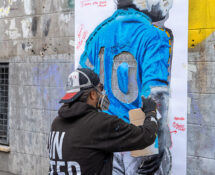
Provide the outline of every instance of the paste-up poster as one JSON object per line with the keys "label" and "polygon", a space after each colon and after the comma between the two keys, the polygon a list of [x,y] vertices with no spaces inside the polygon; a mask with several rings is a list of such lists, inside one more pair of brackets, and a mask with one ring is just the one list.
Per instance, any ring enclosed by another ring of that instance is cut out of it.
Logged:
{"label": "paste-up poster", "polygon": [[158,112],[160,116],[158,137],[153,145],[154,153],[148,154],[138,157],[134,157],[130,152],[118,153],[114,153],[113,166],[113,175],[134,175],[138,174],[138,167],[142,166],[142,173],[147,173],[159,166],[154,175],[182,175],[186,174],[187,116],[187,62],[188,0],[182,0],[178,1],[170,0],[75,0],[75,63],[76,67],[87,67],[92,69],[100,76],[111,104],[107,113],[115,115],[122,119],[130,124],[129,111],[140,108],[142,104],[141,97],[152,97],[157,103]]}

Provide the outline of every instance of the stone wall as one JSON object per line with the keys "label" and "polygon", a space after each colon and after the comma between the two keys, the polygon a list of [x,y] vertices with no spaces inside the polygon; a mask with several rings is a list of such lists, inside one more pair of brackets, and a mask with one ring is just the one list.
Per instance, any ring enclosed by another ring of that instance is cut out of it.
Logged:
{"label": "stone wall", "polygon": [[59,100],[64,95],[65,89],[65,84],[68,74],[74,70],[74,14],[73,1],[63,0],[0,0],[0,62],[9,62],[10,66],[9,81],[9,138],[10,153],[6,153],[0,152],[0,175],[12,174],[21,175],[43,175],[48,174],[48,158],[47,143],[51,122],[56,115],[59,107]]}
{"label": "stone wall", "polygon": [[194,49],[189,49],[189,65],[188,69],[189,71],[188,94],[188,106],[190,109],[188,115],[188,143],[187,141],[188,148],[188,175],[199,174],[205,174],[210,175],[214,174],[214,170],[215,158],[215,136],[214,138],[215,130],[215,123],[214,119],[215,107],[215,81],[213,77],[215,76],[215,36],[212,34],[211,36]]}
{"label": "stone wall", "polygon": [[189,17],[189,55],[188,78],[188,138],[187,143],[188,147],[187,164],[187,175],[213,175],[215,170],[214,166],[215,164],[215,123],[214,119],[215,107],[215,82],[214,78],[215,74],[215,15],[214,11],[215,9],[215,1],[208,0],[202,1],[190,0]]}

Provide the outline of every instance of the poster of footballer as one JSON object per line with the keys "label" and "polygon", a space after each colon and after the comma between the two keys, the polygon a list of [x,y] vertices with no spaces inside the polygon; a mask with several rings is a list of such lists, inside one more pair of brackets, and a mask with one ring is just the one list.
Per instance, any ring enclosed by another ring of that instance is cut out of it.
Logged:
{"label": "poster of footballer", "polygon": [[135,156],[130,152],[126,152],[114,153],[113,164],[113,175],[134,175],[138,174],[138,167],[142,167],[141,172],[146,174],[159,166],[158,170],[152,174],[159,175],[177,175],[186,174],[187,120],[187,73],[188,9],[188,0],[81,0],[75,0],[75,67],[90,68],[99,75],[110,101],[110,105],[109,110],[104,112],[117,116],[126,122],[130,123],[129,111],[141,107],[142,104],[141,97],[152,97],[157,103],[157,108],[159,115],[159,129],[157,138],[155,142],[151,147],[150,153],[139,156]]}

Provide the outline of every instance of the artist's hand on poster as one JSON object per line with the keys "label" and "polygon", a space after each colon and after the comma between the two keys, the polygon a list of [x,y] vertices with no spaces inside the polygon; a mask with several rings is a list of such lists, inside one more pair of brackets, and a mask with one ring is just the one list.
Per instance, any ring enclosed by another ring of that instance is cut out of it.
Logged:
{"label": "artist's hand on poster", "polygon": [[145,114],[147,118],[148,115],[146,114],[150,114],[150,116],[152,116],[156,118],[156,110],[157,106],[155,101],[151,98],[144,98],[142,95],[141,99],[142,97],[142,108],[141,108]]}
{"label": "artist's hand on poster", "polygon": [[164,154],[164,152],[161,152],[161,153],[154,155],[146,157],[145,157],[143,161],[139,167],[137,171],[138,174],[145,175],[154,175],[155,171],[156,173],[159,168],[162,160],[162,158]]}

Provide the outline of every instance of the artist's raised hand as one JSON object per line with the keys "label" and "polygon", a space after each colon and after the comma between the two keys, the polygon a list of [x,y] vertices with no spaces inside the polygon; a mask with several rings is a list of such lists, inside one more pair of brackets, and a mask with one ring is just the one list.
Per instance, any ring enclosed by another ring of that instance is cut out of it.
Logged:
{"label": "artist's raised hand", "polygon": [[151,116],[155,117],[157,120],[156,115],[156,107],[157,109],[156,105],[157,106],[155,102],[152,98],[144,98],[142,95],[142,108],[141,108],[145,114],[147,116],[145,117]]}

